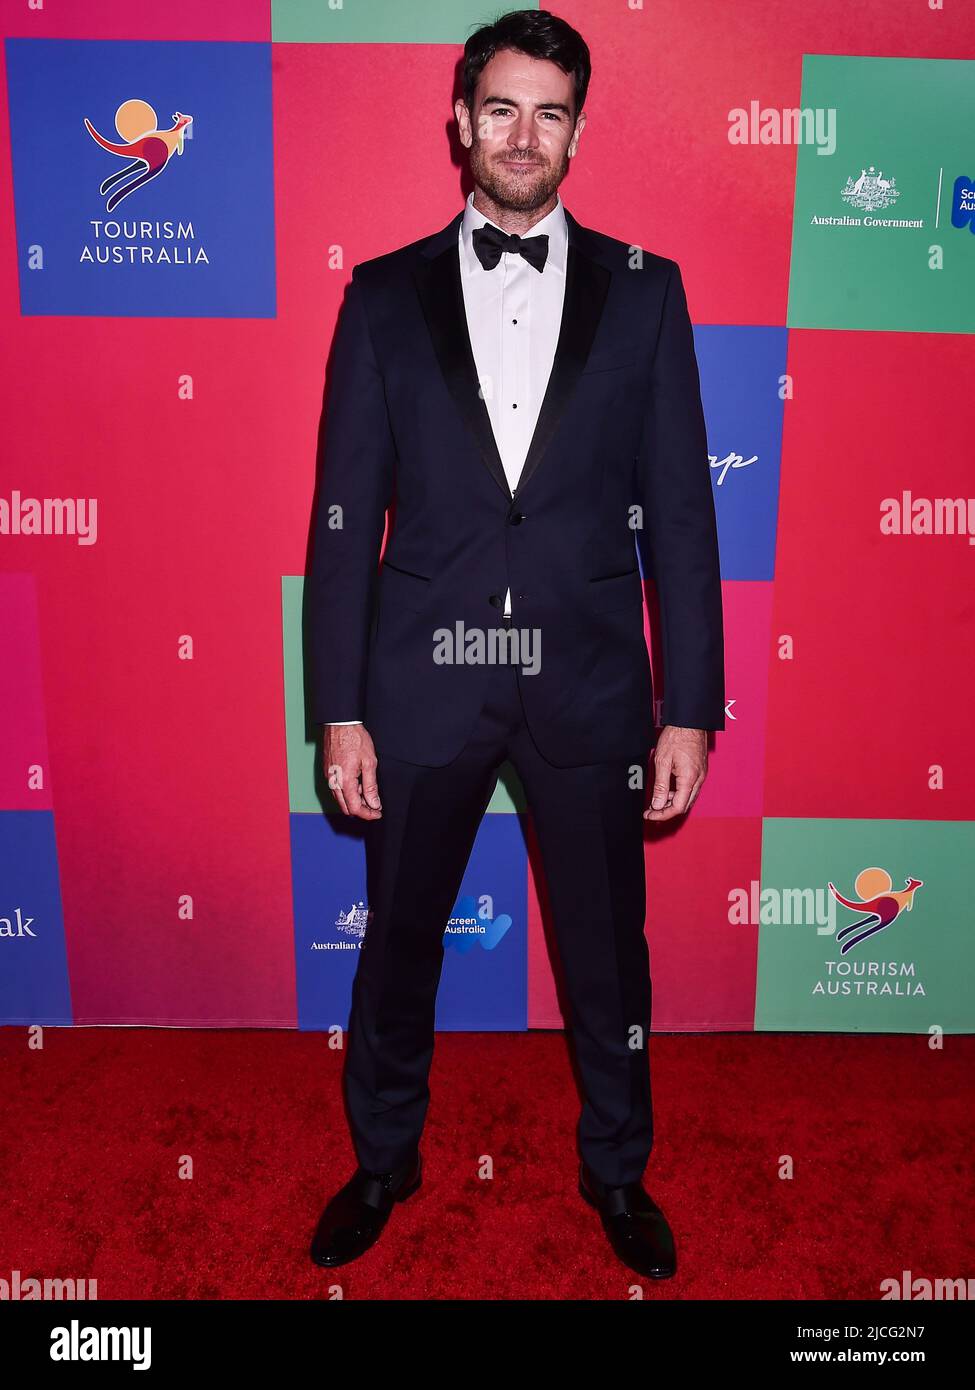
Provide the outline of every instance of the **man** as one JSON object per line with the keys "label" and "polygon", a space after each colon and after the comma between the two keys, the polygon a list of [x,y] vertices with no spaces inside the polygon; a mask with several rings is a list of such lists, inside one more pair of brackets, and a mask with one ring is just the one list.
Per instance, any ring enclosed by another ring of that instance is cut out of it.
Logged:
{"label": "man", "polygon": [[[641,1185],[653,1138],[648,1052],[651,993],[645,926],[643,820],[665,821],[690,809],[707,774],[707,731],[724,728],[722,611],[715,517],[699,379],[683,285],[677,265],[579,225],[557,194],[583,133],[590,64],[587,46],[572,27],[544,11],[520,11],[476,32],[465,45],[464,95],[454,106],[475,187],[464,208],[442,231],[355,267],[337,335],[309,594],[316,720],[324,724],[324,764],[342,812],[365,821],[369,919],[354,984],[344,1081],[358,1169],[323,1212],[310,1252],[318,1265],[335,1266],[355,1258],[376,1241],[395,1205],[417,1189],[445,929],[499,768],[509,758],[521,779],[540,844],[584,1095],[579,1131],[581,1195],[598,1211],[615,1252],[632,1269],[658,1279],[675,1273],[674,1239],[665,1217]],[[650,808],[642,789],[655,729],[636,539],[644,529],[660,606],[665,689]],[[387,509],[396,513],[378,576]]]}

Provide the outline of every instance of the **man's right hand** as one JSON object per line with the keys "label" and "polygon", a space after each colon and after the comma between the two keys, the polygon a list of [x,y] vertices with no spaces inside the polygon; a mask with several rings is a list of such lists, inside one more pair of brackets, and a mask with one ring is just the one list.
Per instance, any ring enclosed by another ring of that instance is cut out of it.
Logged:
{"label": "man's right hand", "polygon": [[323,762],[327,783],[344,814],[368,820],[380,819],[382,811],[377,782],[377,759],[372,739],[362,724],[349,725],[325,725],[323,741]]}

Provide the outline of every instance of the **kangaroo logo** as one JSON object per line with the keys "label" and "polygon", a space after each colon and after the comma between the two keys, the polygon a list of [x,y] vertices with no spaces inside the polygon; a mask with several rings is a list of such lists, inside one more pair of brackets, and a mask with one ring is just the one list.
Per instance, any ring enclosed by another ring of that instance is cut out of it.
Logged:
{"label": "kangaroo logo", "polygon": [[867,915],[841,929],[836,935],[836,941],[844,941],[840,954],[845,954],[855,946],[872,935],[887,928],[904,911],[912,910],[915,891],[923,884],[923,880],[911,877],[905,880],[905,889],[892,892],[892,881],[888,872],[883,868],[869,867],[858,873],[854,886],[860,901],[852,901],[840,895],[831,881],[828,885],[829,891],[838,902],[855,912],[867,911]]}
{"label": "kangaroo logo", "polygon": [[359,900],[357,905],[354,901],[347,913],[340,911],[334,925],[340,931],[350,936],[360,939],[364,938],[370,917],[370,911],[366,907],[363,900]]}
{"label": "kangaroo logo", "polygon": [[[103,137],[86,117],[85,125],[92,139],[104,149],[120,157],[130,159],[125,167],[103,180],[99,187],[100,194],[105,195],[113,189],[106,204],[106,211],[111,213],[120,202],[139,187],[161,174],[166,167],[173,152],[183,155],[185,130],[192,122],[192,116],[174,112],[172,118],[174,125],[168,130],[159,130],[156,113],[148,103],[137,99],[130,99],[119,105],[115,117],[115,127],[123,143],[114,142]],[[131,174],[135,174],[129,181],[115,188]]]}

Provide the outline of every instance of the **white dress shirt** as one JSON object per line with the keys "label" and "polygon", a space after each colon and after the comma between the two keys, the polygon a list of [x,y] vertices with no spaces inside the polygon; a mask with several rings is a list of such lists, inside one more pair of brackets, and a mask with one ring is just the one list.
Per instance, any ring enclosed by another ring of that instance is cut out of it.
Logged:
{"label": "white dress shirt", "polygon": [[[466,319],[482,394],[485,400],[510,491],[514,492],[523,468],[551,372],[560,331],[565,289],[568,234],[563,204],[559,196],[553,210],[523,234],[527,237],[548,234],[548,257],[541,273],[516,252],[503,252],[496,268],[486,271],[473,249],[473,231],[490,220],[473,206],[474,192],[468,198],[459,230],[459,248]],[[504,614],[511,615],[510,588],[505,595]]]}
{"label": "white dress shirt", "polygon": [[[468,197],[457,236],[466,319],[477,372],[510,491],[514,492],[522,471],[552,368],[561,326],[566,278],[568,230],[561,197],[551,211],[522,235],[549,235],[548,256],[541,273],[516,252],[503,252],[497,266],[488,272],[480,263],[473,248],[473,231],[490,220],[473,206],[474,192]],[[511,615],[510,587],[505,596],[504,614]]]}

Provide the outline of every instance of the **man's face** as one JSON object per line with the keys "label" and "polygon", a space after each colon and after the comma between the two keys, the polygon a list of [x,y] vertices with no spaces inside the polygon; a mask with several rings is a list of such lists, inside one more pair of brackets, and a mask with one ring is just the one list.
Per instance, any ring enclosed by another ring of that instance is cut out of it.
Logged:
{"label": "man's face", "polygon": [[569,157],[574,156],[586,118],[583,112],[574,122],[574,79],[551,61],[534,59],[517,51],[505,50],[495,55],[482,72],[474,98],[474,110],[470,113],[461,99],[454,105],[464,145],[469,148],[472,178],[499,207],[529,212],[550,201],[567,173]]}

